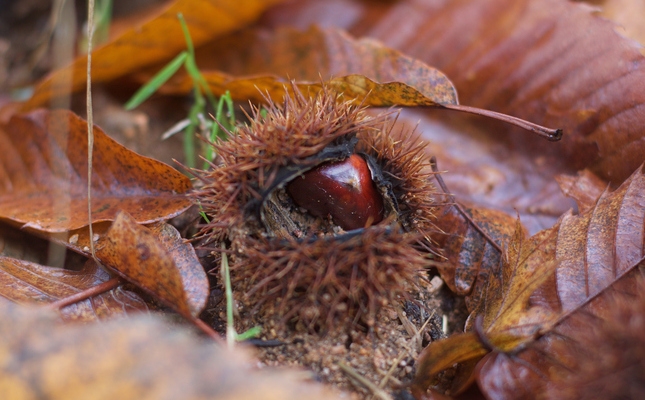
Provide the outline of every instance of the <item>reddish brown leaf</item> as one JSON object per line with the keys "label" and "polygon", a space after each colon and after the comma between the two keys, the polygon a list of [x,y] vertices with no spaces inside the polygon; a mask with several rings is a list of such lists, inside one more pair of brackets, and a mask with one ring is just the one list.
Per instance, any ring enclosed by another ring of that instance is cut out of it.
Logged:
{"label": "reddish brown leaf", "polygon": [[[61,232],[80,228],[88,224],[87,209],[87,134],[85,121],[67,111],[57,111],[49,112],[41,110],[24,115],[14,116],[7,125],[0,127],[0,146],[3,150],[3,156],[0,160],[0,218],[7,219],[31,228],[51,232]],[[133,153],[106,136],[100,129],[96,127],[92,189],[93,222],[113,220],[121,209],[132,214],[138,222],[145,223],[166,219],[177,215],[190,206],[190,202],[183,194],[191,188],[190,181],[180,173],[165,164]]]}
{"label": "reddish brown leaf", "polygon": [[645,369],[643,354],[645,348],[644,321],[642,316],[645,311],[644,283],[642,273],[636,269],[572,314],[552,330],[519,354],[511,355],[492,353],[481,362],[478,381],[481,388],[490,398],[525,398],[526,394],[543,393],[545,398],[574,399],[642,398],[645,393]]}
{"label": "reddish brown leaf", "polygon": [[[49,267],[30,262],[0,256],[0,296],[21,304],[47,304],[75,294],[104,282],[110,279],[110,275],[90,260],[81,271],[73,271],[61,268]],[[76,320],[89,321],[110,318],[115,316],[137,312],[148,311],[148,306],[138,295],[119,287],[110,291],[63,308],[60,313],[65,320]]]}
{"label": "reddish brown leaf", "polygon": [[[503,112],[545,125],[565,128],[565,139],[560,147],[527,140],[515,131],[504,137],[514,150],[534,154],[552,154],[554,163],[577,169],[586,166],[603,178],[616,183],[622,182],[642,163],[645,156],[645,142],[642,127],[645,123],[645,59],[641,47],[616,33],[614,24],[594,15],[592,9],[581,4],[556,0],[540,1],[491,0],[474,2],[462,0],[449,2],[431,1],[409,1],[397,3],[373,27],[360,31],[442,70],[455,83],[462,103]],[[401,13],[412,18],[406,19],[406,29],[401,29]]]}
{"label": "reddish brown leaf", "polygon": [[[433,234],[432,238],[442,250],[442,255],[447,259],[437,265],[442,277],[452,291],[460,295],[471,295],[474,287],[481,281],[486,282],[486,277],[482,275],[478,282],[478,276],[496,267],[501,261],[502,256],[500,249],[507,244],[512,237],[516,227],[516,219],[502,212],[495,210],[463,206],[464,210],[484,233],[495,243],[491,243],[453,205],[449,204],[440,208],[435,225],[442,232]],[[479,284],[476,291],[481,289]]]}
{"label": "reddish brown leaf", "polygon": [[97,243],[96,256],[108,267],[115,270],[118,274],[184,315],[198,315],[205,305],[209,292],[208,279],[191,245],[183,241],[175,229],[167,225],[148,228],[140,225],[125,213],[121,211],[105,237]]}
{"label": "reddish brown leaf", "polygon": [[[268,7],[280,1],[242,0],[235,3],[221,0],[209,0],[196,3],[190,0],[175,0],[151,20],[127,30],[118,37],[92,52],[92,79],[95,83],[108,81],[161,61],[170,59],[186,48],[186,43],[177,16],[181,12],[188,24],[192,41],[198,45],[246,25],[255,19]],[[83,56],[76,59],[70,66],[52,73],[37,86],[31,99],[23,105],[23,112],[45,105],[52,98],[85,88],[87,59]]]}
{"label": "reddish brown leaf", "polygon": [[[312,28],[304,32],[283,29],[270,33],[250,29],[242,35],[236,34],[200,49],[199,65],[212,90],[221,95],[228,89],[234,98],[263,100],[262,94],[266,92],[276,101],[280,101],[284,96],[288,79],[296,80],[301,91],[320,91],[323,79],[326,85],[344,93],[348,98],[355,98],[364,105],[381,106],[401,105],[406,106],[426,106],[457,103],[457,96],[452,84],[443,73],[397,51],[386,47],[377,41],[366,39],[356,40],[340,30]],[[166,91],[176,93],[190,93],[193,83],[185,73],[176,77],[173,82],[165,87]]]}
{"label": "reddish brown leaf", "polygon": [[557,176],[556,179],[564,194],[576,200],[580,214],[583,213],[592,207],[607,187],[607,184],[588,170],[582,170],[576,177],[572,176],[564,175]]}
{"label": "reddish brown leaf", "polygon": [[[541,232],[524,242],[518,239],[513,240],[509,248],[509,261],[501,269],[489,271],[482,298],[470,318],[481,315],[483,319],[482,327],[474,327],[490,349],[498,353],[506,353],[532,342],[538,336],[550,332],[555,325],[561,322],[599,295],[641,262],[645,255],[645,173],[640,169],[615,191],[603,193],[594,206],[581,215],[565,214],[557,226]],[[502,374],[508,367],[486,367],[485,363],[506,363],[513,358],[505,355],[491,355],[480,362],[481,371],[491,370]],[[431,360],[429,354],[442,346],[441,341],[428,345],[419,361],[420,371],[433,371],[432,365],[426,365],[426,360]],[[419,374],[417,378],[418,385],[429,382],[430,377]],[[517,379],[516,385],[522,385],[520,378],[506,377],[504,379]],[[479,380],[495,379],[481,375]],[[558,360],[557,353],[548,356]]]}
{"label": "reddish brown leaf", "polygon": [[[556,271],[557,294],[563,311],[568,313],[576,309],[595,296],[637,265],[644,256],[645,230],[645,177],[642,168],[613,192],[605,191],[591,210],[579,216],[574,216],[569,213],[563,216],[559,229],[555,256],[558,261],[558,267]],[[548,296],[550,287],[541,294]]]}
{"label": "reddish brown leaf", "polygon": [[620,26],[616,29],[621,33],[624,33],[624,35],[637,41],[642,44],[645,44],[645,26],[642,22],[642,16],[645,15],[645,3],[638,0],[602,0],[600,9],[601,15],[615,22]]}
{"label": "reddish brown leaf", "polygon": [[17,306],[0,298],[0,396],[4,399],[46,398],[50,399],[91,398],[134,400],[145,398],[172,399],[233,399],[248,400],[261,398],[270,399],[327,399],[339,396],[314,382],[307,382],[296,372],[255,368],[256,361],[240,350],[231,353],[210,342],[200,340],[184,330],[173,327],[151,316],[112,320],[99,324],[63,324],[53,312]]}

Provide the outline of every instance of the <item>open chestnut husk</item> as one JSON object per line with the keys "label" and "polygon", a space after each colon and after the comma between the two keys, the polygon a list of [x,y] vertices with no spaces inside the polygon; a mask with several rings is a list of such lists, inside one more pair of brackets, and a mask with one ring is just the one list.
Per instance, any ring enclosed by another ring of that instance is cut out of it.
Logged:
{"label": "open chestnut husk", "polygon": [[324,88],[310,98],[291,85],[291,93],[280,105],[268,100],[265,113],[253,108],[247,124],[240,125],[235,133],[214,144],[217,157],[211,170],[197,172],[202,185],[193,195],[211,221],[202,228],[201,235],[215,252],[221,252],[223,243],[230,255],[232,285],[237,300],[251,307],[261,316],[278,316],[287,321],[295,321],[310,329],[325,329],[334,325],[363,324],[372,327],[379,309],[386,304],[405,299],[423,278],[432,245],[426,238],[433,229],[433,212],[436,205],[436,192],[431,180],[432,171],[421,140],[411,132],[395,132],[392,128],[394,120],[391,110],[374,115]]}

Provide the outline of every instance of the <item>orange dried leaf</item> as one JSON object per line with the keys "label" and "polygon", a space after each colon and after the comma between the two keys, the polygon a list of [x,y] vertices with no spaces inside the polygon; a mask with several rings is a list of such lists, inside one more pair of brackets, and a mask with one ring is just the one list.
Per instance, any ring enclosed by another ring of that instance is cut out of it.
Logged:
{"label": "orange dried leaf", "polygon": [[97,243],[96,255],[105,265],[114,270],[125,279],[146,291],[181,314],[195,316],[199,314],[205,305],[209,292],[208,279],[190,243],[185,243],[174,228],[166,225],[149,228],[140,225],[126,213],[120,212],[105,237]]}
{"label": "orange dried leaf", "polygon": [[[282,29],[270,34],[258,31],[249,31],[241,37],[237,35],[203,48],[198,63],[207,82],[215,93],[222,94],[228,89],[236,99],[254,99],[262,101],[262,93],[268,93],[276,101],[282,101],[289,79],[294,79],[302,93],[321,91],[322,82],[365,105],[378,106],[432,106],[457,103],[457,94],[452,84],[446,76],[436,69],[385,46],[374,40],[353,38],[340,30],[313,27],[304,32],[288,29]],[[185,74],[176,77],[163,89],[171,93],[190,93],[193,84],[189,76]]]}
{"label": "orange dried leaf", "polygon": [[[14,116],[7,125],[0,127],[0,147],[4,153],[0,161],[0,218],[13,221],[27,227],[48,232],[59,232],[77,229],[88,224],[87,207],[87,135],[86,122],[69,111],[49,111],[40,110],[27,114]],[[92,212],[93,222],[113,220],[120,209],[129,212],[138,222],[147,223],[167,219],[180,214],[192,204],[184,195],[191,187],[189,179],[174,169],[158,161],[138,155],[117,143],[95,126],[94,132],[95,140],[92,191]]]}
{"label": "orange dried leaf", "polygon": [[484,347],[475,333],[470,332],[468,333],[457,334],[444,339],[431,343],[421,354],[417,363],[417,370],[412,389],[413,394],[418,398],[422,398],[427,389],[432,383],[432,379],[440,372],[451,367],[457,363],[462,363],[469,360],[478,359],[487,354],[489,350]]}
{"label": "orange dried leaf", "polygon": [[[101,47],[94,50],[92,54],[92,81],[96,83],[108,81],[136,71],[140,68],[170,59],[186,48],[186,43],[177,17],[178,13],[182,13],[188,25],[192,41],[196,46],[247,25],[258,17],[267,8],[281,0],[241,0],[234,3],[223,0],[211,0],[196,2],[189,0],[175,0],[151,20],[130,29]],[[85,87],[87,60],[86,56],[80,56],[68,67],[55,71],[45,78],[35,89],[34,96],[23,105],[24,112],[47,104],[50,99],[80,90]],[[71,73],[71,82],[68,80]]]}

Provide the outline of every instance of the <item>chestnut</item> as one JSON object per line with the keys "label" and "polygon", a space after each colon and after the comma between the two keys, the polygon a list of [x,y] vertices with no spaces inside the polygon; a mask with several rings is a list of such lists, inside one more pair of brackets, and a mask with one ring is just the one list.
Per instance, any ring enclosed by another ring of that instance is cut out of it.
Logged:
{"label": "chestnut", "polygon": [[431,178],[432,170],[421,137],[412,131],[394,131],[392,112],[372,113],[326,88],[317,93],[301,93],[294,83],[281,103],[268,100],[263,114],[258,108],[252,108],[248,123],[238,125],[236,132],[213,144],[218,156],[211,169],[197,174],[202,184],[194,194],[196,202],[210,219],[202,231],[203,243],[216,253],[227,252],[230,256],[231,278],[235,299],[246,306],[250,315],[258,315],[264,320],[276,318],[286,327],[287,321],[296,323],[297,327],[319,332],[358,325],[373,327],[377,322],[377,313],[383,305],[403,301],[423,279],[428,262],[427,250],[433,248],[426,238],[434,227],[435,191]]}
{"label": "chestnut", "polygon": [[311,170],[296,178],[287,185],[287,191],[297,205],[305,209],[312,215],[323,218],[331,217],[334,223],[346,230],[351,230],[365,227],[379,222],[383,219],[384,211],[384,205],[383,200],[372,179],[370,170],[364,158],[357,154],[352,154],[345,160],[325,163]]}

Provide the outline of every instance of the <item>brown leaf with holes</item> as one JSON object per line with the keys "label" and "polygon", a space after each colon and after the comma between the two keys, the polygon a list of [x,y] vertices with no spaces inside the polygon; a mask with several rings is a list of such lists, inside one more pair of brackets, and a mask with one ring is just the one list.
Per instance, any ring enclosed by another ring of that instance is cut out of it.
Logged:
{"label": "brown leaf with holes", "polygon": [[[280,1],[244,0],[233,3],[221,0],[211,0],[196,2],[189,0],[174,0],[150,20],[131,28],[101,47],[94,50],[92,54],[92,82],[97,83],[112,80],[146,66],[162,61],[171,59],[187,47],[177,15],[181,12],[187,22],[193,43],[198,45],[245,26],[257,18],[264,9]],[[87,56],[80,56],[68,67],[53,72],[36,86],[34,95],[22,106],[23,112],[44,106],[53,98],[75,92],[85,87],[86,79]]]}
{"label": "brown leaf with holes", "polygon": [[126,213],[120,212],[105,236],[97,244],[96,255],[104,264],[115,271],[121,276],[185,316],[196,316],[202,311],[209,293],[209,286],[206,274],[190,244],[184,242],[176,230],[168,225],[156,226],[149,228],[140,225]]}
{"label": "brown leaf with holes", "polygon": [[[252,29],[216,41],[198,50],[197,64],[214,93],[222,94],[229,90],[234,98],[264,100],[262,96],[266,93],[276,101],[282,101],[289,79],[294,80],[302,92],[321,90],[322,83],[365,105],[376,106],[433,106],[457,103],[457,94],[450,80],[440,71],[370,39],[355,39],[340,30],[312,27],[304,32],[291,29],[281,29],[271,33]],[[167,93],[190,93],[193,85],[191,78],[184,72],[177,75],[164,89]]]}
{"label": "brown leaf with holes", "polygon": [[[516,388],[526,384],[522,375],[504,375],[503,371],[514,369],[509,365],[497,366],[498,363],[515,363],[514,359],[506,354],[532,343],[538,337],[552,332],[554,325],[567,326],[568,317],[586,307],[598,297],[610,292],[609,288],[643,261],[645,256],[645,173],[642,167],[615,191],[604,191],[592,208],[579,215],[566,213],[555,227],[537,234],[527,241],[516,238],[510,244],[508,254],[509,261],[501,269],[488,271],[485,276],[487,281],[477,307],[470,316],[470,325],[494,352],[480,363],[480,371],[502,375],[479,375],[480,382],[487,382],[491,379],[510,379]],[[465,335],[448,338],[448,344],[436,342],[427,347],[420,359],[416,382],[417,392],[424,392],[432,377],[425,371],[433,371],[432,353],[442,346],[456,346],[454,342],[464,340],[465,345],[472,346],[471,340],[460,339]],[[567,366],[566,353],[551,352],[547,358]],[[480,327],[473,320],[479,316],[483,319]],[[473,351],[472,358],[479,357],[479,353]],[[488,386],[481,386],[485,393]]]}
{"label": "brown leaf with holes", "polygon": [[[107,281],[111,278],[108,273],[99,267],[92,261],[88,261],[80,272],[61,268],[44,266],[31,262],[0,256],[0,296],[20,304],[48,304],[73,295]],[[116,316],[138,312],[148,312],[148,307],[144,300],[134,293],[122,287],[118,287],[109,291],[60,309],[61,316],[68,321],[91,321],[112,318]]]}
{"label": "brown leaf with holes", "polygon": [[50,399],[91,398],[139,399],[143,398],[222,399],[327,399],[337,396],[315,383],[304,381],[295,371],[258,370],[250,357],[240,350],[233,352],[227,351],[210,342],[203,341],[188,333],[150,316],[111,320],[100,324],[62,324],[54,313],[18,306],[0,299],[0,398],[12,399],[46,398]]}
{"label": "brown leaf with holes", "polygon": [[[0,126],[0,147],[4,151],[0,163],[0,218],[12,221],[26,227],[49,232],[61,232],[80,228],[88,224],[87,201],[87,135],[86,122],[69,111],[40,111],[14,116],[7,125]],[[191,187],[190,181],[185,176],[165,164],[137,154],[120,145],[95,127],[94,131],[95,139],[92,186],[92,222],[113,220],[120,210],[127,210],[138,222],[145,223],[167,219],[180,214],[192,204],[184,195]]]}

